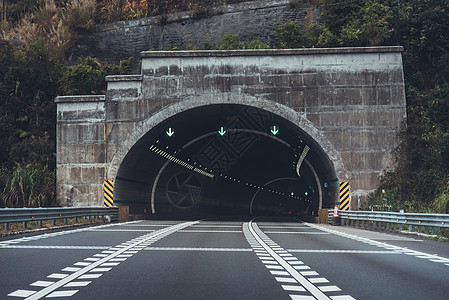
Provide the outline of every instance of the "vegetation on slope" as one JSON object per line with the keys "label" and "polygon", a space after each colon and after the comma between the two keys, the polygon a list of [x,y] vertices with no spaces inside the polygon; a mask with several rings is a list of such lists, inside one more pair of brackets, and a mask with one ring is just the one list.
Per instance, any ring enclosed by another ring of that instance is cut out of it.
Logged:
{"label": "vegetation on slope", "polygon": [[[76,66],[68,66],[66,60],[69,51],[78,34],[92,31],[95,23],[157,15],[161,15],[182,10],[191,10],[195,12],[194,17],[208,16],[212,5],[225,4],[224,0],[163,0],[48,0],[37,2],[33,0],[0,0],[0,181],[1,205],[12,206],[54,205],[55,185],[54,181],[55,163],[55,107],[53,100],[56,95],[65,94],[101,93],[105,87],[103,78],[105,74],[123,74],[130,70],[131,61],[125,61],[119,66],[111,66],[103,63],[94,58],[81,58]],[[395,210],[449,212],[449,34],[449,1],[433,0],[291,0],[291,9],[295,9],[304,3],[318,3],[323,7],[322,24],[309,23],[304,27],[294,21],[277,27],[277,41],[275,45],[266,45],[259,41],[240,41],[235,33],[225,36],[222,45],[212,45],[205,40],[203,49],[220,49],[281,47],[285,48],[396,45],[405,46],[404,59],[408,119],[399,136],[399,146],[394,153],[395,162],[383,175],[380,186],[369,199],[369,205],[389,203]],[[169,45],[166,49],[180,49],[175,45]],[[242,1],[226,0],[226,4]],[[197,49],[190,44],[186,47],[191,50]]]}

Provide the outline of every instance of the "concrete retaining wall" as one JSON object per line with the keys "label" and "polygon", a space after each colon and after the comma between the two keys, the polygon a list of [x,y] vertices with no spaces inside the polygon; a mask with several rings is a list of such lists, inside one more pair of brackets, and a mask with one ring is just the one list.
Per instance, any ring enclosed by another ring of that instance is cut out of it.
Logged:
{"label": "concrete retaining wall", "polygon": [[294,8],[289,5],[289,0],[260,0],[256,1],[218,7],[213,9],[208,17],[199,19],[194,18],[194,12],[181,12],[168,15],[129,21],[124,21],[107,24],[97,25],[94,32],[88,35],[81,35],[77,41],[72,54],[74,58],[81,56],[92,56],[108,62],[117,64],[121,60],[131,57],[139,59],[141,51],[156,50],[161,50],[166,47],[176,46],[184,50],[190,40],[195,47],[202,47],[204,42],[214,43],[218,45],[222,44],[222,37],[227,34],[232,33],[238,34],[241,41],[250,41],[258,39],[271,46],[275,45],[276,41],[275,37],[276,27],[291,20],[297,21],[304,25],[313,21],[319,21],[320,15],[320,9],[317,5],[307,4]]}

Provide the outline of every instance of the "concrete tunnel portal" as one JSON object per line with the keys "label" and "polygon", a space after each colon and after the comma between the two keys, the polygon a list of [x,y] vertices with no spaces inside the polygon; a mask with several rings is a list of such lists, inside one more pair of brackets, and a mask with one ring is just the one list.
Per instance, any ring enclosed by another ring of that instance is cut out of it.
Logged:
{"label": "concrete tunnel portal", "polygon": [[264,109],[237,104],[213,104],[185,110],[161,122],[150,130],[132,146],[120,165],[114,184],[114,205],[128,205],[131,214],[144,214],[148,217],[168,218],[217,216],[222,215],[318,215],[318,208],[329,207],[338,201],[338,178],[332,163],[322,147],[306,132],[288,120]]}

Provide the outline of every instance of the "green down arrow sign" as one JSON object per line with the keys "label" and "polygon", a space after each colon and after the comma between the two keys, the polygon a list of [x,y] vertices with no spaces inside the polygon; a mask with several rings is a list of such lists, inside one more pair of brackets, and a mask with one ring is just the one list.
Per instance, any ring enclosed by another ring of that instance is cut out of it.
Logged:
{"label": "green down arrow sign", "polygon": [[275,136],[279,133],[279,127],[275,125],[273,126],[271,126],[271,134]]}
{"label": "green down arrow sign", "polygon": [[172,137],[174,133],[174,130],[170,127],[166,130],[166,135],[167,133],[168,137]]}
{"label": "green down arrow sign", "polygon": [[226,129],[225,131],[223,126],[221,126],[219,131],[217,132],[221,135],[219,136],[224,136],[225,132],[226,134]]}

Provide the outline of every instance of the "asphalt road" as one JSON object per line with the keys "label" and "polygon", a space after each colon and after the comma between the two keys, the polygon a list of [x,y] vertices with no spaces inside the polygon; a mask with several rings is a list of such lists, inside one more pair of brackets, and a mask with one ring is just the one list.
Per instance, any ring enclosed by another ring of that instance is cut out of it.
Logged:
{"label": "asphalt road", "polygon": [[13,238],[0,240],[0,299],[38,299],[45,298],[68,299],[292,299],[331,299],[335,300],[360,299],[449,299],[449,243],[426,240],[416,237],[361,230],[351,228],[302,223],[292,219],[259,219],[191,221],[139,221]]}

